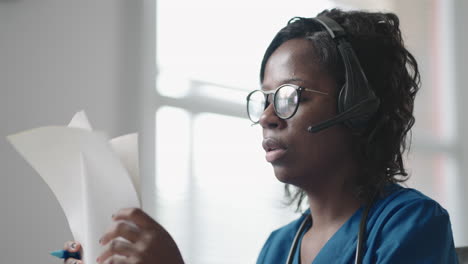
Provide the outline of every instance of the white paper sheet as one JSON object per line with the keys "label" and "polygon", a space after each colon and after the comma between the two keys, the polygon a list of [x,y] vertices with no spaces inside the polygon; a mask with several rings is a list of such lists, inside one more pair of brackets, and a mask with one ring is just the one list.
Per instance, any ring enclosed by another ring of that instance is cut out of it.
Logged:
{"label": "white paper sheet", "polygon": [[83,259],[87,264],[94,263],[96,258],[100,255],[102,249],[98,242],[100,238],[111,224],[111,215],[121,208],[130,207],[140,207],[139,193],[137,193],[139,183],[137,135],[133,134],[117,138],[110,143],[103,133],[93,132],[84,112],[78,112],[68,127],[59,127],[55,126],[43,127],[8,136],[7,138],[17,150],[30,164],[47,183],[59,202],[64,211],[75,240],[82,243],[84,252]]}
{"label": "white paper sheet", "polygon": [[119,156],[120,160],[130,176],[134,187],[139,195],[138,195],[140,199],[140,182],[139,169],[138,139],[138,134],[135,133],[126,135],[114,138],[109,141],[110,144],[115,153]]}

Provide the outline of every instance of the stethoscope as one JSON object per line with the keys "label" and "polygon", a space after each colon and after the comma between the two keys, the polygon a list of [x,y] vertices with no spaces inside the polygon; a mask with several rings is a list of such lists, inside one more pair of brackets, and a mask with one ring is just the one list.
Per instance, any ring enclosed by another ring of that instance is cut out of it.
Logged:
{"label": "stethoscope", "polygon": [[[363,244],[365,240],[366,232],[366,225],[368,213],[372,205],[371,201],[365,208],[360,220],[359,230],[356,248],[355,264],[362,264]],[[298,245],[301,235],[305,229],[308,224],[312,221],[310,214],[304,218],[295,236],[287,258],[286,264],[293,264],[294,254]]]}

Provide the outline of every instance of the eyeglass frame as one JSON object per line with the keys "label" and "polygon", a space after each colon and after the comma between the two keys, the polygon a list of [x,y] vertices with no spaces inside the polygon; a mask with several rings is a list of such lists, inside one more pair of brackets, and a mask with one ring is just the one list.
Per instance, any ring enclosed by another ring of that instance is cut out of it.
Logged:
{"label": "eyeglass frame", "polygon": [[[249,93],[246,98],[247,114],[249,118],[253,123],[253,125],[257,124],[260,122],[260,118],[256,122],[251,119],[249,108],[249,100],[252,94],[259,91],[265,96],[265,107],[263,111],[263,112],[268,108],[269,104],[273,103],[273,106],[275,113],[280,119],[285,120],[292,118],[296,113],[299,107],[301,96],[303,91],[307,91],[329,96],[330,94],[328,93],[313,89],[305,88],[305,87],[293,84],[283,84],[273,90],[267,91],[265,91],[260,89],[254,90]],[[285,118],[279,116],[275,106],[275,100],[277,92],[283,87],[286,87],[284,86],[289,86],[294,87],[296,91],[298,96],[298,101],[296,105],[295,109],[291,115],[289,117]],[[269,102],[268,97],[273,94],[273,97],[272,102]]]}

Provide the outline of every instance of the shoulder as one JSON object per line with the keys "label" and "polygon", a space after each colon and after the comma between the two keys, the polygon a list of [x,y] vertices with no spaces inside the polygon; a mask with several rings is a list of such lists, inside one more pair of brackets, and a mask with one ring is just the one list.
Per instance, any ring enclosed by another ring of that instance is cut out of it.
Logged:
{"label": "shoulder", "polygon": [[432,199],[418,191],[411,188],[405,188],[395,184],[386,189],[389,190],[384,197],[376,201],[372,209],[374,215],[383,220],[387,220],[401,214],[407,214],[414,215],[423,214],[428,216],[433,215],[443,215],[448,217],[447,211],[438,203]]}
{"label": "shoulder", "polygon": [[268,238],[263,247],[261,251],[257,260],[257,264],[270,263],[281,263],[285,262],[295,235],[300,226],[304,219],[309,213],[309,211],[305,211],[299,218],[280,228],[273,231]]}
{"label": "shoulder", "polygon": [[438,203],[429,197],[414,189],[408,188],[404,188],[398,185],[392,185],[387,195],[376,202],[372,210],[372,216],[370,220],[374,220],[376,225],[380,226],[384,229],[392,229],[392,223],[397,224],[399,229],[406,224],[414,228],[435,221],[445,222],[449,225],[449,215],[445,209]]}
{"label": "shoulder", "polygon": [[441,261],[448,264],[454,257],[454,246],[450,220],[449,215],[445,209],[437,202],[418,191],[410,188],[404,188],[398,185],[391,186],[389,194],[375,203],[368,221],[368,241],[369,247],[374,253],[377,260],[384,262],[388,261],[392,262],[410,258],[417,262],[426,261],[430,263]]}

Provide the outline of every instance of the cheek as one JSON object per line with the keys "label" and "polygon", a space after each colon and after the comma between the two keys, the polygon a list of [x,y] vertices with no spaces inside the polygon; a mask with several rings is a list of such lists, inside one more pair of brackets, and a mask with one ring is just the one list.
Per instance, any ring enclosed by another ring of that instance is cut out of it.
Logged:
{"label": "cheek", "polygon": [[[298,124],[295,130],[292,140],[294,148],[294,154],[292,158],[297,167],[309,172],[313,171],[317,173],[328,171],[340,164],[351,155],[351,151],[349,134],[346,128],[342,125],[337,125],[315,133],[311,133],[307,131],[307,127],[316,123],[310,122],[306,124]],[[302,129],[297,129],[299,127]]]}
{"label": "cheek", "polygon": [[[290,176],[284,177],[298,180],[304,177],[309,178],[311,174],[318,175],[325,174],[335,167],[349,154],[346,128],[340,125],[336,125],[316,133],[311,133],[307,131],[308,127],[316,125],[336,115],[335,103],[330,102],[320,104],[306,104],[299,108],[295,116],[288,120],[285,133],[290,144],[290,154],[286,163],[290,165],[283,168],[277,168],[284,174]],[[318,108],[316,105],[322,105]],[[276,175],[282,175],[280,172]]]}
{"label": "cheek", "polygon": [[311,133],[306,130],[311,126],[315,126],[337,115],[336,104],[334,101],[331,101],[327,98],[316,98],[316,100],[309,100],[299,105],[296,114],[289,120],[288,125],[290,128],[291,132],[293,131],[300,134],[305,131],[310,135]]}
{"label": "cheek", "polygon": [[346,138],[346,134],[343,134],[344,127],[335,126],[317,133],[310,133],[304,129],[300,131],[296,130],[291,134],[289,154],[282,164],[274,167],[276,177],[282,182],[292,184],[301,187],[313,182],[317,183],[322,180],[327,179],[326,175],[329,175],[341,165],[350,155]]}

